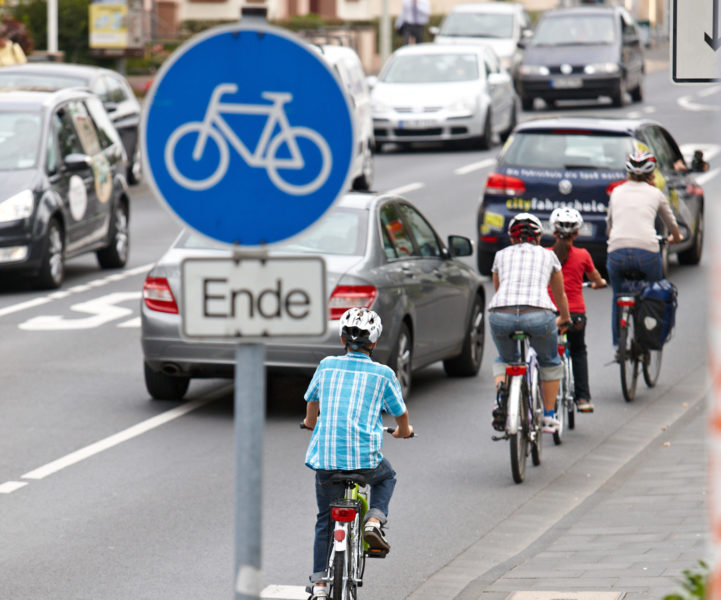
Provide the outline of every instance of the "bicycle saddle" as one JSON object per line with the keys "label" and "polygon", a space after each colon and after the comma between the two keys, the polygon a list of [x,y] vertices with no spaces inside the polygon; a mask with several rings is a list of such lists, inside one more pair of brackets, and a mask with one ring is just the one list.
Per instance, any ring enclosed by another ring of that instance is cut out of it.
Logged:
{"label": "bicycle saddle", "polygon": [[329,481],[333,483],[339,483],[346,484],[346,482],[349,482],[363,486],[367,485],[366,480],[366,475],[358,473],[342,472],[337,472],[330,476]]}

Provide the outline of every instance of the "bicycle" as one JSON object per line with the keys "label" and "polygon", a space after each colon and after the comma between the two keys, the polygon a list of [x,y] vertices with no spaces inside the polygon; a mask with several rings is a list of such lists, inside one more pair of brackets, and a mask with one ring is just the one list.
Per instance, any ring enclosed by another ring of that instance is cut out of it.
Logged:
{"label": "bicycle", "polygon": [[544,405],[540,383],[540,373],[535,350],[530,346],[529,335],[523,331],[518,330],[509,335],[517,344],[517,353],[520,357],[519,361],[507,365],[505,380],[499,387],[497,401],[499,405],[506,407],[506,428],[503,436],[492,436],[493,441],[510,440],[510,455],[513,480],[517,483],[522,483],[525,477],[526,464],[529,450],[535,467],[541,464],[542,448]]}
{"label": "bicycle", "polygon": [[646,284],[644,273],[636,269],[623,270],[625,292],[616,298],[617,310],[618,346],[618,354],[617,359],[620,366],[620,375],[622,392],[625,400],[629,402],[634,401],[640,365],[644,380],[648,388],[654,387],[659,377],[662,359],[662,349],[654,350],[646,348],[638,339],[636,335],[636,315],[638,298],[643,288]]}
{"label": "bicycle", "polygon": [[559,391],[556,400],[556,417],[559,422],[558,430],[553,433],[554,445],[561,445],[566,422],[571,430],[575,428],[575,419],[576,405],[574,397],[575,387],[574,382],[572,357],[571,359],[566,332],[560,333],[557,346],[559,355],[563,369],[563,374],[560,381]]}
{"label": "bicycle", "polygon": [[[363,526],[369,506],[368,491],[365,475],[351,472],[337,472],[330,477],[329,482],[342,484],[344,488],[344,496],[330,503],[330,516],[333,526],[332,535],[329,539],[328,558],[325,575],[319,582],[325,582],[328,587],[330,600],[357,600],[357,588],[362,587],[366,558],[384,558],[387,554],[387,550],[370,548],[363,538]],[[385,432],[392,434],[396,428],[383,427]],[[301,422],[300,429],[309,429]],[[415,432],[409,437],[416,437]]]}
{"label": "bicycle", "polygon": [[[260,95],[273,104],[243,104],[221,103],[221,97],[225,94],[235,94],[238,90],[238,85],[231,83],[218,84],[213,91],[203,119],[182,124],[172,132],[165,147],[164,158],[169,173],[176,182],[188,189],[200,191],[214,187],[225,175],[229,166],[229,143],[250,167],[263,167],[276,187],[291,195],[307,195],[313,193],[325,183],[331,171],[332,157],[327,141],[317,131],[304,127],[290,126],[284,107],[293,97],[291,93],[277,92],[264,92]],[[198,134],[191,154],[193,161],[198,162],[203,158],[209,137],[218,147],[218,163],[211,174],[204,178],[193,178],[182,174],[175,161],[176,148],[182,138],[190,134]],[[319,151],[321,159],[320,171],[309,183],[298,185],[287,182],[278,173],[278,169],[301,170],[307,165],[296,142],[304,137]],[[222,113],[244,115],[267,115],[267,119],[255,149],[251,152],[224,119]],[[289,158],[278,158],[280,147],[287,148]],[[273,135],[277,127],[281,130]]]}

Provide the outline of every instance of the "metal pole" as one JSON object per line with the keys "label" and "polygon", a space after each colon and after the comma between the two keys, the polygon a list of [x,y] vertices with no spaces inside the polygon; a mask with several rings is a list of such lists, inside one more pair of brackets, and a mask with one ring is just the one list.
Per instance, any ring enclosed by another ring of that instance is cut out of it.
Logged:
{"label": "metal pole", "polygon": [[235,374],[235,417],[236,476],[235,537],[235,600],[256,600],[260,598],[262,581],[261,574],[261,518],[263,434],[265,418],[265,345],[256,343],[238,345],[236,349]]}
{"label": "metal pole", "polygon": [[50,53],[58,53],[58,11],[57,0],[48,0],[47,5],[47,51]]}
{"label": "metal pole", "polygon": [[382,0],[382,11],[380,25],[380,51],[381,65],[385,63],[391,52],[391,27],[389,11],[389,0]]}

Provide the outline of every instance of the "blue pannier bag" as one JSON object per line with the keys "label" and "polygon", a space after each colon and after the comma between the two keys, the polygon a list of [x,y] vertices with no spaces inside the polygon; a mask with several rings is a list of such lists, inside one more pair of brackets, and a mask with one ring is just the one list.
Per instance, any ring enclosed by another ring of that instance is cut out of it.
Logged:
{"label": "blue pannier bag", "polygon": [[677,287],[665,278],[655,282],[648,283],[642,290],[637,304],[635,320],[637,338],[644,347],[651,350],[660,350],[669,339],[675,323],[675,316],[678,303],[677,296]]}

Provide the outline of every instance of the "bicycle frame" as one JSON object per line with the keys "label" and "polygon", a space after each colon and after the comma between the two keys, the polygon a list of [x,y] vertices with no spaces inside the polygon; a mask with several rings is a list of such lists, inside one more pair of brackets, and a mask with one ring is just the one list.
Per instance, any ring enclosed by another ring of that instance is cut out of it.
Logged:
{"label": "bicycle frame", "polygon": [[525,379],[529,394],[534,388],[532,378],[535,371],[536,359],[536,354],[534,349],[530,345],[526,336],[522,338],[515,338],[520,344],[520,354],[521,358],[519,363],[508,365],[506,369],[506,378],[509,402],[507,409],[508,413],[508,423],[507,433],[510,435],[518,433],[517,427],[520,410],[520,387]]}
{"label": "bicycle frame", "polygon": [[[280,92],[262,92],[261,97],[272,101],[272,105],[234,104],[220,102],[223,95],[236,93],[239,88],[236,84],[219,84],[212,93],[203,121],[203,125],[193,150],[193,158],[198,161],[203,153],[210,128],[215,124],[229,142],[249,165],[256,167],[266,166],[268,158],[264,156],[276,125],[280,126],[281,132],[287,132],[291,127],[282,105],[292,100],[292,94]],[[223,118],[223,114],[268,115],[266,122],[254,152],[250,151]],[[284,138],[290,153],[290,159],[274,159],[275,168],[301,169],[305,165],[295,138],[289,135]]]}

